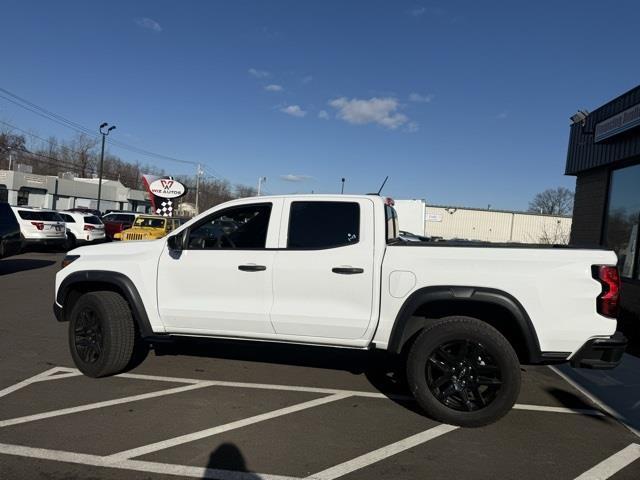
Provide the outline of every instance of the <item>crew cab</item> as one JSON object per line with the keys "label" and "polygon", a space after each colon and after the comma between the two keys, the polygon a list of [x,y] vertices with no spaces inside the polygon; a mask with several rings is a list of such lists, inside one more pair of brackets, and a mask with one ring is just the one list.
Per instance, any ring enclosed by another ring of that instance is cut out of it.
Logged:
{"label": "crew cab", "polygon": [[520,364],[571,362],[574,367],[613,368],[620,362],[627,340],[615,330],[619,283],[613,251],[486,244],[399,241],[397,216],[390,201],[375,195],[292,195],[241,199],[221,204],[199,215],[161,240],[112,243],[70,251],[57,275],[54,311],[59,321],[69,321],[70,354],[81,372],[95,378],[122,372],[136,354],[151,343],[179,336],[190,336],[284,342],[362,349],[382,349],[405,360],[407,382],[416,400],[429,416],[446,423],[472,427],[488,424],[505,415],[516,401],[520,386]]}

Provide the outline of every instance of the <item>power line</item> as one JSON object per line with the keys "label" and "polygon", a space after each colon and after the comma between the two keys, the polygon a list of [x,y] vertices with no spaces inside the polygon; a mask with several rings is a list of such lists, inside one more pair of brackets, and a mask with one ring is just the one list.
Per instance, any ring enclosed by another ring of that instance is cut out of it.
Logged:
{"label": "power line", "polygon": [[[0,95],[0,97],[18,106],[42,117],[83,134],[99,139],[96,133],[84,126],[48,110],[1,87],[0,91],[6,95]],[[199,162],[184,160],[179,158],[157,153],[147,150],[116,140],[111,140],[109,144],[138,154],[165,160],[183,164],[198,165]]]}
{"label": "power line", "polygon": [[81,152],[73,149],[63,144],[58,144],[58,143],[48,139],[46,139],[35,134],[27,131],[19,127],[13,125],[7,122],[0,120],[0,123],[5,125],[15,130],[19,131],[28,136],[36,138],[49,144],[53,146],[57,146],[67,151],[75,153],[79,155],[86,155],[88,152]]}

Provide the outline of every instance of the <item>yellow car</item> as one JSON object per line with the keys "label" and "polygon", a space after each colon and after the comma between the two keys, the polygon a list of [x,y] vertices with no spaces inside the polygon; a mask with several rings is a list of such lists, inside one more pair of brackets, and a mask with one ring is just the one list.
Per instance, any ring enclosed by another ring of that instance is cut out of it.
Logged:
{"label": "yellow car", "polygon": [[142,215],[136,219],[132,227],[114,235],[115,240],[129,241],[146,240],[152,240],[162,238],[182,224],[181,219],[177,218],[169,218],[160,216],[146,215]]}

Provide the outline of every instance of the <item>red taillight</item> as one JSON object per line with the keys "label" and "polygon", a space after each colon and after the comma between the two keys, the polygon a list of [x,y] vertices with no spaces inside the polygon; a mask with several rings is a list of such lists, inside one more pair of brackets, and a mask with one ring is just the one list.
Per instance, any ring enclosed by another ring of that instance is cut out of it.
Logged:
{"label": "red taillight", "polygon": [[38,230],[43,230],[44,228],[44,223],[42,222],[31,222],[31,224],[35,226]]}
{"label": "red taillight", "polygon": [[617,267],[601,265],[593,267],[593,275],[602,285],[602,292],[597,298],[597,310],[601,315],[613,318],[617,317],[619,305],[620,291],[620,280]]}
{"label": "red taillight", "polygon": [[84,227],[84,231],[90,231],[95,229],[95,227],[94,226],[85,224]]}

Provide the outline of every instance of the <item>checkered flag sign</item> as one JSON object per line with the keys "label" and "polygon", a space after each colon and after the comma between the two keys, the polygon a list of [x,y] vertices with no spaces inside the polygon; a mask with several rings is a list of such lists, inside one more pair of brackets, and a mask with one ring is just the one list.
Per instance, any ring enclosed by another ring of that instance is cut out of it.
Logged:
{"label": "checkered flag sign", "polygon": [[163,216],[167,217],[172,216],[173,209],[173,205],[170,199],[166,199],[161,203],[160,207],[156,209],[156,213]]}

